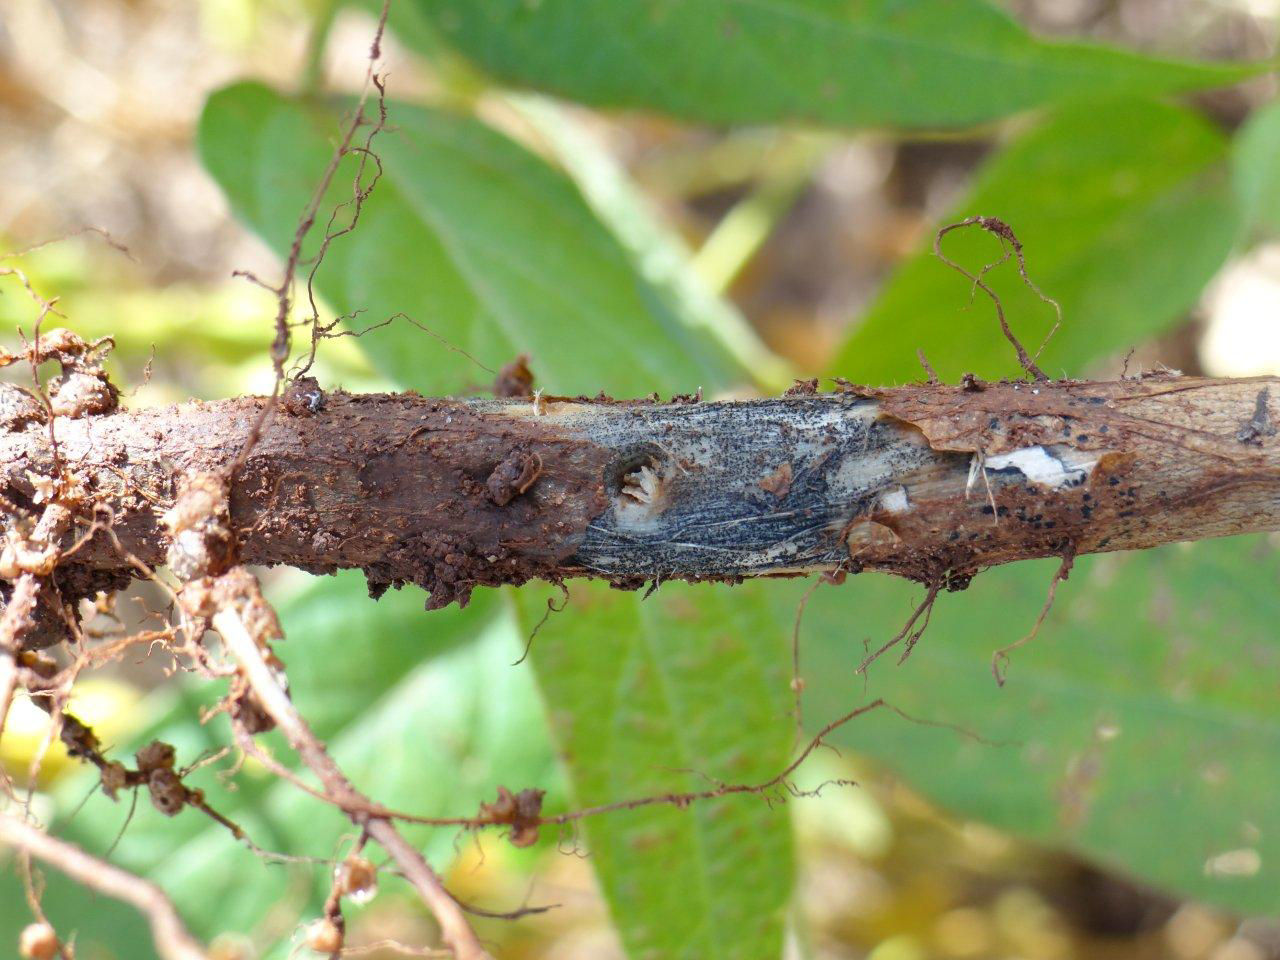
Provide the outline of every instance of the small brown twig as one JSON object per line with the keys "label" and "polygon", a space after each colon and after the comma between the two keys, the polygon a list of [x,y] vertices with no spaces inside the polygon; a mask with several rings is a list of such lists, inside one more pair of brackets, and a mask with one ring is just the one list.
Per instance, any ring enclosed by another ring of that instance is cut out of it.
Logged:
{"label": "small brown twig", "polygon": [[[0,277],[12,276],[19,282],[38,307],[38,312],[33,324],[33,342],[28,346],[24,331],[19,327],[18,334],[23,344],[25,356],[30,365],[35,397],[44,409],[49,439],[55,486],[60,490],[65,480],[65,475],[56,430],[56,417],[46,389],[40,378],[39,367],[46,357],[42,355],[40,339],[41,326],[46,318],[51,315],[66,318],[56,310],[57,298],[47,299],[37,292],[25,272],[15,267],[0,268]],[[0,365],[8,365],[20,356],[1,351],[4,355],[0,360]]]}
{"label": "small brown twig", "polygon": [[527,905],[527,903],[508,911],[496,911],[474,905],[455,896],[455,900],[463,910],[472,915],[488,919],[515,920],[525,917],[547,913],[558,908],[560,904]]}
{"label": "small brown twig", "polygon": [[910,636],[907,642],[907,649],[899,663],[906,658],[922,635],[929,622],[930,617],[926,616],[924,624],[912,633],[913,627],[922,615],[929,614],[941,589],[941,584],[929,585],[925,598],[916,608],[901,630],[892,638],[874,652],[865,657],[854,674],[865,674],[870,665],[886,652]]}
{"label": "small brown twig", "polygon": [[[384,0],[370,51],[364,85],[358,102],[296,227],[279,285],[272,286],[250,273],[236,270],[236,276],[242,276],[276,296],[275,334],[270,351],[275,377],[274,388],[251,425],[242,448],[232,464],[229,476],[235,478],[276,412],[286,374],[284,369],[292,347],[290,316],[294,300],[293,289],[302,257],[304,243],[315,225],[321,206],[345,157],[356,152],[360,158],[354,179],[352,199],[336,206],[331,214],[318,253],[312,258],[306,286],[311,312],[312,333],[311,358],[322,335],[314,290],[315,278],[330,243],[355,230],[363,205],[381,176],[381,161],[369,148],[373,139],[386,125],[385,85],[376,72],[391,1]],[[371,124],[366,112],[371,89],[377,90],[378,118]],[[338,230],[332,229],[339,211],[348,205],[352,207],[352,219]],[[362,146],[352,146],[357,130],[366,125],[372,127]],[[365,168],[371,160],[377,170],[370,184],[363,183]]]}
{"label": "small brown twig", "polygon": [[802,751],[781,772],[762,782],[754,784],[740,784],[720,783],[716,787],[702,791],[680,792],[645,797],[584,808],[562,814],[539,818],[539,824],[561,825],[601,814],[661,804],[670,804],[682,809],[692,803],[737,794],[765,794],[777,787],[786,787],[793,796],[804,796],[788,780],[818,747],[825,745],[825,739],[838,729],[875,709],[885,709],[910,722],[951,730],[984,743],[1004,746],[1003,742],[989,741],[958,725],[916,718],[880,697],[851,710],[827,724],[810,739]]}
{"label": "small brown twig", "polygon": [[558,586],[563,594],[560,606],[556,606],[553,598],[547,598],[546,603],[546,610],[532,630],[527,640],[524,648],[519,658],[513,662],[511,666],[518,666],[524,663],[531,651],[534,639],[549,619],[553,613],[557,614],[564,611],[570,600],[570,596],[567,587],[561,582]]}
{"label": "small brown twig", "polygon": [[86,225],[57,236],[34,243],[22,249],[0,255],[0,263],[6,260],[22,258],[51,245],[60,244],[74,238],[88,234],[96,235],[100,239],[109,247],[120,253],[132,262],[137,263],[137,259],[123,242],[115,238],[109,231],[97,226]]}
{"label": "small brown twig", "polygon": [[932,385],[938,385],[941,381],[937,373],[930,363],[923,348],[917,348],[917,357],[927,376],[928,383]]}
{"label": "small brown twig", "polygon": [[13,651],[6,645],[0,644],[0,737],[2,737],[7,717],[10,710],[17,682],[17,668]]}
{"label": "small brown twig", "polygon": [[1061,562],[1051,581],[1044,603],[1030,632],[1017,641],[998,650],[993,654],[991,668],[998,686],[1003,686],[1007,676],[1009,654],[1034,640],[1051,609],[1055,600],[1058,584],[1067,579],[1073,566],[1075,555],[1075,547],[1070,543],[1062,556]]}
{"label": "small brown twig", "polygon": [[[670,805],[682,809],[693,803],[742,794],[767,795],[776,788],[784,788],[792,796],[807,796],[788,780],[832,732],[872,710],[883,708],[910,722],[954,731],[988,745],[1003,746],[1008,742],[988,740],[959,725],[919,718],[882,699],[878,699],[852,710],[823,727],[791,762],[777,774],[760,783],[727,783],[702,775],[716,785],[705,790],[667,792],[612,802],[545,816],[540,813],[529,813],[518,825],[526,829],[547,826],[563,826],[592,817],[660,805]],[[372,818],[442,827],[450,826],[470,829],[517,824],[512,818],[502,816],[501,796],[514,799],[508,790],[499,787],[500,802],[496,804],[481,804],[480,815],[435,817],[425,816],[378,806],[358,795],[340,796],[310,787],[272,760],[269,768],[286,776],[305,791],[342,810],[355,821]],[[509,918],[550,909],[522,907],[506,912],[485,911],[462,903],[463,908],[478,915]],[[250,742],[249,752],[261,759],[262,753]],[[539,804],[542,791],[533,791]]]}
{"label": "small brown twig", "polygon": [[346,931],[346,920],[342,907],[343,897],[353,893],[364,894],[376,888],[376,868],[360,856],[367,839],[367,833],[362,832],[346,860],[334,869],[332,881],[322,909],[322,919],[310,929],[323,936],[315,938],[328,943],[309,942],[312,949],[322,952],[327,948],[331,960],[340,960],[345,951]]}
{"label": "small brown twig", "polygon": [[803,694],[805,687],[805,682],[801,674],[801,627],[804,613],[811,598],[820,585],[826,583],[841,585],[846,578],[845,561],[841,561],[834,571],[820,573],[805,590],[797,604],[793,625],[791,642],[792,664],[792,676],[790,687],[793,695],[794,717],[796,731],[795,743],[799,743],[804,733],[803,712]]}
{"label": "small brown twig", "polygon": [[15,581],[9,601],[0,617],[0,736],[2,736],[18,680],[17,652],[18,648],[17,635],[19,627],[29,618],[35,606],[39,583],[35,576],[25,572]]}
{"label": "small brown twig", "polygon": [[[17,687],[18,673],[14,652],[8,646],[0,646],[0,737],[3,736],[4,727],[13,702],[13,698]],[[14,789],[12,780],[7,770],[0,766],[0,790],[10,797],[14,797]]]}
{"label": "small brown twig", "polygon": [[[944,263],[971,281],[976,289],[981,289],[993,302],[1002,333],[1014,348],[1020,365],[1026,373],[1039,381],[1048,381],[1048,377],[1035,361],[1061,324],[1062,312],[1057,301],[1049,297],[1032,281],[1027,272],[1022,245],[1009,225],[998,218],[978,215],[941,227],[936,234],[933,247],[934,254]],[[1006,319],[1001,299],[983,279],[988,272],[1006,261],[1011,253],[1016,257],[1019,273],[1025,283],[1041,300],[1054,308],[1056,316],[1055,322],[1034,355],[1030,355],[1011,329]],[[951,231],[975,225],[997,237],[1003,246],[1007,241],[1011,249],[1005,249],[1003,257],[974,274],[946,256],[941,249],[942,238]]]}
{"label": "small brown twig", "polygon": [[[296,709],[265,658],[259,642],[236,610],[228,606],[215,613],[212,620],[227,649],[238,662],[249,685],[262,708],[272,719],[305,764],[318,777],[326,792],[344,806],[349,800],[358,808],[370,803],[349,781]],[[351,819],[383,847],[432,912],[440,925],[442,938],[458,960],[490,960],[490,956],[483,947],[459,906],[417,849],[407,842],[388,818],[350,813]]]}
{"label": "small brown twig", "polygon": [[10,813],[0,813],[0,842],[38,858],[84,886],[133,906],[148,918],[157,953],[165,960],[207,960],[207,953],[188,931],[172,902],[159,887],[147,880],[100,859],[65,841],[51,836],[30,823]]}
{"label": "small brown twig", "polygon": [[[44,876],[32,863],[30,851],[19,849],[16,858],[17,871],[22,882],[26,903],[36,923],[43,926],[47,931],[53,931],[53,927],[43,907],[42,900],[44,892]],[[57,954],[60,960],[75,960],[71,945],[57,940],[55,935]]]}
{"label": "small brown twig", "polygon": [[448,953],[437,950],[417,948],[392,939],[382,939],[366,944],[353,947],[344,947],[342,956],[347,957],[355,957],[378,953],[385,951],[401,954],[406,956],[422,958],[448,958]]}

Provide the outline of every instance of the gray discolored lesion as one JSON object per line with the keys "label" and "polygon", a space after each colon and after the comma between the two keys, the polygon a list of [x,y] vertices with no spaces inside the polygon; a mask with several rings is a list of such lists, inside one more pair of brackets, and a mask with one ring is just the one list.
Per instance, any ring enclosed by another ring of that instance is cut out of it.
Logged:
{"label": "gray discolored lesion", "polygon": [[844,536],[852,520],[870,511],[882,495],[900,489],[901,478],[938,459],[938,454],[904,436],[901,425],[877,418],[877,404],[862,397],[818,397],[634,408],[597,418],[591,429],[591,442],[618,452],[616,474],[608,480],[609,509],[591,521],[571,562],[603,575],[724,577],[837,566],[849,556]]}

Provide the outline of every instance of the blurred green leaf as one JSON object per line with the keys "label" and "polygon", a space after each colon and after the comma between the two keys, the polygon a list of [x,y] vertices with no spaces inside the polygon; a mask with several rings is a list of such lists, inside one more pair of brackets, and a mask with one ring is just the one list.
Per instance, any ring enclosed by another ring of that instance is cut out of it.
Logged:
{"label": "blurred green leaf", "polygon": [[[942,222],[947,224],[975,215],[995,216],[1011,225],[1023,245],[1030,278],[1062,307],[1065,319],[1039,360],[1048,375],[1079,374],[1086,361],[1136,344],[1178,320],[1224,261],[1238,233],[1238,219],[1224,163],[1226,140],[1200,117],[1184,109],[1154,103],[1116,102],[1060,112],[1017,139],[983,166],[971,191]],[[849,337],[834,363],[834,372],[865,382],[881,383],[922,378],[915,351],[923,349],[943,379],[954,379],[966,371],[989,377],[1020,373],[1012,350],[1000,333],[992,303],[965,278],[934,257],[932,231],[919,253],[900,267]],[[1022,283],[1013,260],[986,276],[1001,298],[1011,328],[1033,353],[1053,325],[1054,311]],[[1002,256],[999,241],[974,226],[946,235],[942,252],[973,273]]]}
{"label": "blurred green leaf", "polygon": [[[683,389],[724,387],[736,378],[734,365],[703,332],[691,329],[635,268],[617,241],[600,225],[570,181],[534,155],[468,116],[391,102],[390,128],[375,144],[384,175],[365,206],[359,229],[331,246],[318,279],[318,291],[341,313],[363,311],[350,325],[358,328],[404,312],[495,370],[521,352],[529,352],[540,385],[558,394],[595,393],[604,388],[619,396],[646,394],[661,380]],[[236,213],[280,254],[288,250],[299,219],[335,147],[340,113],[311,102],[287,99],[258,84],[240,84],[215,93],[207,103],[198,134],[203,162],[227,194]],[[411,324],[399,321],[362,339],[363,346],[386,374],[432,394],[492,377]],[[323,225],[333,204],[350,199],[356,160],[351,156],[339,171],[318,222]]]}
{"label": "blurred green leaf", "polygon": [[511,93],[504,100],[533,126],[598,215],[630,253],[646,278],[669,297],[683,318],[693,327],[706,327],[749,374],[763,393],[781,392],[793,382],[797,373],[786,361],[770,351],[736,305],[710,286],[694,266],[691,250],[674,226],[663,221],[655,204],[632,179],[622,161],[611,151],[605,138],[573,110],[544,96]]}
{"label": "blurred green leaf", "polygon": [[[502,784],[556,787],[555,767],[536,690],[527,672],[509,667],[519,650],[511,617],[498,617],[494,594],[477,595],[470,607],[425,613],[421,591],[390,592],[375,604],[369,600],[361,574],[354,572],[317,580],[279,606],[288,639],[277,650],[288,665],[292,697],[354,783],[382,803],[430,816],[471,813]],[[330,881],[326,868],[313,864],[270,866],[195,811],[166,820],[143,798],[112,859],[161,883],[200,935],[255,928],[277,903],[289,902],[302,917],[318,908]],[[297,855],[331,857],[354,828],[342,814],[250,763],[230,789],[213,767],[198,772],[187,782],[204,790],[212,807],[236,821],[263,847]],[[176,744],[181,763],[231,739],[224,718],[200,725],[198,712],[225,692],[223,686],[187,681],[188,692],[118,752],[124,755],[154,737]],[[106,850],[126,814],[128,799],[114,808],[99,793],[82,814],[58,826],[95,853]],[[409,827],[405,830],[443,868],[456,854],[454,831]],[[117,943],[115,933],[94,923],[101,911],[87,911],[80,942]],[[86,777],[61,789],[62,809],[70,809],[89,787]],[[264,739],[277,757],[294,767],[293,756],[276,733]]]}
{"label": "blurred green leaf", "polygon": [[[567,610],[550,616],[533,641],[531,656],[549,711],[553,733],[580,805],[590,806],[670,792],[708,789],[719,782],[758,783],[776,775],[786,765],[792,738],[787,647],[761,587],[666,584],[647,601],[597,585],[575,583]],[[781,953],[783,923],[794,878],[788,811],[752,794],[696,803],[684,810],[665,804],[589,818],[581,823],[594,864],[629,956],[636,960],[775,960]],[[546,611],[545,599],[559,597],[554,588],[519,591],[522,628],[530,632]]]}
{"label": "blurred green leaf", "polygon": [[700,123],[729,124],[807,121],[841,126],[964,127],[1039,105],[1104,96],[1157,94],[1235,82],[1260,68],[1236,64],[1179,63],[1082,43],[1052,43],[1035,40],[1005,12],[982,0],[650,0],[622,3],[606,0],[417,0],[417,7],[434,23],[443,38],[502,81],[539,88],[594,106],[650,108]]}
{"label": "blurred green leaf", "polygon": [[1245,223],[1251,228],[1260,228],[1272,233],[1280,232],[1280,101],[1275,101],[1253,112],[1235,137],[1232,156],[1236,193]]}
{"label": "blurred green leaf", "polygon": [[[45,882],[42,907],[61,937],[75,930],[85,931],[87,935],[76,937],[77,956],[95,960],[151,960],[155,957],[148,924],[136,910],[118,901],[94,894],[56,870],[38,867]],[[17,944],[21,932],[33,919],[15,861],[7,849],[0,857],[0,937],[6,945]]]}
{"label": "blurred green leaf", "polygon": [[[1058,590],[1056,603],[1037,640],[1013,653],[1005,687],[997,687],[991,672],[992,653],[1027,633],[1039,611],[1058,561],[1026,563],[985,572],[965,593],[940,595],[928,632],[902,667],[891,654],[872,666],[867,688],[855,674],[866,639],[877,645],[897,633],[920,597],[920,588],[879,576],[859,576],[837,589],[819,589],[807,607],[803,628],[807,718],[818,725],[877,695],[921,719],[957,723],[994,743],[984,743],[877,710],[841,729],[832,739],[878,759],[947,810],[1083,854],[1172,891],[1244,912],[1265,913],[1280,910],[1280,787],[1280,717],[1274,701],[1280,654],[1275,635],[1280,559],[1266,539],[1253,537],[1172,546],[1157,550],[1082,558]],[[795,609],[782,595],[774,597],[783,609]]]}

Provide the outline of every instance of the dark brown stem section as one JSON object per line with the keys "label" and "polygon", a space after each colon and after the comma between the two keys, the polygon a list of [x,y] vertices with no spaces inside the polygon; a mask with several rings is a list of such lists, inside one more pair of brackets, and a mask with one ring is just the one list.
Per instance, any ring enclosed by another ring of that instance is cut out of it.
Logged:
{"label": "dark brown stem section", "polygon": [[[1033,557],[1137,548],[1280,527],[1280,451],[1267,408],[1275,378],[1229,380],[1161,376],[1122,381],[925,385],[882,390],[847,386],[834,393],[726,403],[631,403],[559,399],[480,401],[308,392],[284,403],[236,477],[230,504],[244,563],[287,564],[317,572],[361,567],[375,590],[410,581],[430,590],[432,606],[465,599],[474,586],[588,575],[632,586],[649,579],[725,579],[823,570],[886,570],[936,585],[959,586],[983,567]],[[110,522],[120,546],[152,565],[162,564],[168,539],[160,518],[174,497],[176,478],[194,472],[227,474],[265,400],[242,399],[55,422],[60,455],[86,495],[74,543],[94,520]],[[34,506],[38,479],[55,469],[48,430],[34,424],[0,435],[0,492],[19,510]],[[110,537],[98,533],[59,564],[89,574],[134,572]]]}

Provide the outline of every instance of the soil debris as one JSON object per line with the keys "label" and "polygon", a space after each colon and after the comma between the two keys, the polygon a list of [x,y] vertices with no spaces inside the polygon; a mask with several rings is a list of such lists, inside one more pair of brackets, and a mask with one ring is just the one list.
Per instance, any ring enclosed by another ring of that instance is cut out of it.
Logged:
{"label": "soil debris", "polygon": [[172,537],[166,555],[166,562],[175,575],[184,581],[221,574],[235,563],[236,540],[231,530],[227,482],[221,477],[208,473],[194,473],[185,478],[176,503],[163,517],[163,522]]}
{"label": "soil debris", "polygon": [[503,786],[498,786],[498,799],[492,803],[481,802],[478,819],[486,823],[511,825],[509,839],[514,847],[528,847],[537,842],[539,834],[538,827],[541,820],[541,809],[545,791],[531,788],[522,790],[515,794]]}
{"label": "soil debris", "polygon": [[521,354],[512,361],[501,368],[493,384],[492,391],[495,396],[501,398],[526,398],[532,396],[535,378],[528,365],[529,359],[528,354]]}
{"label": "soil debris", "polygon": [[58,328],[41,335],[23,351],[15,353],[0,349],[0,368],[27,359],[35,368],[46,361],[54,361],[60,365],[60,375],[49,384],[50,394],[49,406],[53,415],[72,419],[114,412],[118,405],[118,390],[109,380],[102,366],[114,342],[109,336],[89,343],[68,329]]}
{"label": "soil debris", "polygon": [[59,379],[50,398],[50,409],[55,416],[71,418],[100,415],[113,412],[118,404],[118,391],[102,371],[87,372],[73,369]]}
{"label": "soil debris", "polygon": [[307,416],[323,411],[327,400],[316,378],[307,376],[293,380],[284,392],[282,404],[286,412],[294,416]]}
{"label": "soil debris", "polygon": [[40,400],[29,391],[14,384],[5,383],[0,385],[0,430],[21,431],[32,425],[44,425],[47,421],[47,412]]}
{"label": "soil debris", "polygon": [[505,506],[518,496],[522,495],[529,490],[541,474],[543,467],[541,457],[536,453],[513,451],[492,471],[485,484],[488,499],[497,506]]}
{"label": "soil debris", "polygon": [[791,387],[787,388],[782,395],[785,397],[802,396],[814,396],[818,391],[818,377],[807,379],[796,379]]}

